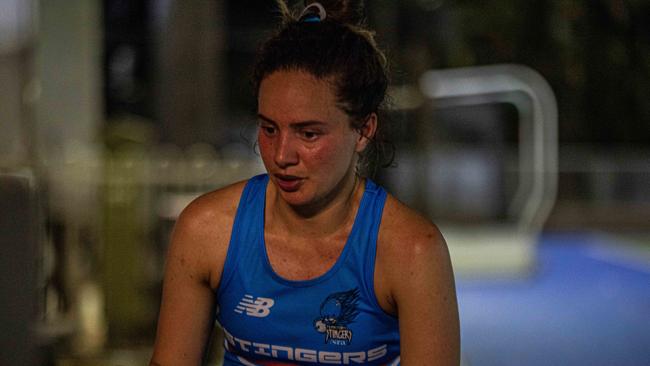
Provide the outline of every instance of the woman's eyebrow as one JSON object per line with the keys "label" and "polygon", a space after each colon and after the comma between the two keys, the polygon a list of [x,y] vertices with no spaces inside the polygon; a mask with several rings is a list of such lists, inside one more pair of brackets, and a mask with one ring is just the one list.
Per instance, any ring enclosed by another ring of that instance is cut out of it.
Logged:
{"label": "woman's eyebrow", "polygon": [[277,125],[277,123],[271,119],[267,117],[260,113],[257,114],[257,115],[259,119],[263,120],[264,121],[272,124]]}
{"label": "woman's eyebrow", "polygon": [[[326,123],[322,121],[314,120],[307,120],[305,121],[294,122],[290,123],[290,128],[301,128],[310,127],[316,125],[326,125]],[[272,124],[277,125],[277,122],[268,117],[267,117],[260,113],[258,113],[258,118],[264,121]]]}

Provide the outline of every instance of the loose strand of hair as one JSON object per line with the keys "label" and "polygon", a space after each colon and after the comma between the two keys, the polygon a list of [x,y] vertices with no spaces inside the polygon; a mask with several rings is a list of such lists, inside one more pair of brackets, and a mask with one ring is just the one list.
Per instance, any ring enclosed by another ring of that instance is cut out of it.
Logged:
{"label": "loose strand of hair", "polygon": [[276,3],[281,17],[283,26],[292,21],[296,20],[295,16],[289,8],[288,4],[283,0],[276,0]]}

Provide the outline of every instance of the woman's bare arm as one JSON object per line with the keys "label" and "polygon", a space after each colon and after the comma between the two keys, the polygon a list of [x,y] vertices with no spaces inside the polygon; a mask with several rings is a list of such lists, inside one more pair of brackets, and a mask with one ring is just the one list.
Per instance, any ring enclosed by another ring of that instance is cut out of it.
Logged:
{"label": "woman's bare arm", "polygon": [[383,278],[387,283],[389,296],[399,319],[400,332],[401,364],[405,366],[422,365],[452,365],[456,366],[460,364],[460,338],[458,310],[453,273],[446,244],[438,229],[427,220],[397,202],[387,204],[389,211],[386,220],[388,225],[384,239],[391,241],[379,252],[378,263],[382,268]]}
{"label": "woman's bare arm", "polygon": [[208,338],[213,327],[213,315],[215,300],[215,289],[218,285],[226,254],[238,196],[242,189],[233,189],[214,192],[196,200],[186,208],[180,216],[174,228],[166,262],[161,305],[154,351],[150,362],[152,366],[200,365]]}

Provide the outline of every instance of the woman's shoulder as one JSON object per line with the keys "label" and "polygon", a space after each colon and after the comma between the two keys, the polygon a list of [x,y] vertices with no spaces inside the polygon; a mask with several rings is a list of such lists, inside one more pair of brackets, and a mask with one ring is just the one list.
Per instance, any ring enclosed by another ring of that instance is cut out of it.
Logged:
{"label": "woman's shoulder", "polygon": [[447,261],[449,257],[447,245],[438,227],[422,214],[404,204],[390,194],[387,198],[382,217],[378,239],[378,261],[388,265],[393,264],[410,268],[423,264],[418,261],[426,257],[428,261],[433,261],[433,265]]}
{"label": "woman's shoulder", "polygon": [[230,239],[231,231],[240,197],[247,181],[241,181],[204,194],[193,200],[180,214],[175,224],[168,256],[182,257],[184,261],[189,262],[199,276],[208,280],[213,288],[218,285],[221,269],[225,260]]}
{"label": "woman's shoulder", "polygon": [[191,201],[183,210],[178,218],[179,222],[189,225],[200,225],[233,220],[239,203],[239,199],[248,180],[244,180],[229,185],[203,194]]}
{"label": "woman's shoulder", "polygon": [[410,293],[416,293],[436,288],[448,286],[452,273],[447,245],[437,226],[421,214],[396,199],[388,194],[382,217],[377,244],[377,251],[375,271],[375,286],[378,297],[385,310],[392,314],[396,313],[400,304],[406,309]]}
{"label": "woman's shoulder", "polygon": [[396,246],[401,250],[412,250],[419,246],[426,245],[444,245],[444,240],[437,226],[420,213],[401,202],[392,195],[388,194],[384,208],[380,229],[379,236],[380,241],[387,242],[391,246]]}

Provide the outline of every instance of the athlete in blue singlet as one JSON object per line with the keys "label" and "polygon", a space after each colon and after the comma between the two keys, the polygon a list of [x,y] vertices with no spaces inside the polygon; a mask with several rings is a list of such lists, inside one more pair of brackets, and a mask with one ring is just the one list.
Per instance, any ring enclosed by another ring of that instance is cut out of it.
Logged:
{"label": "athlete in blue singlet", "polygon": [[298,17],[292,17],[284,1],[277,0],[285,19],[277,33],[270,37],[260,49],[253,76],[259,124],[257,142],[267,173],[200,196],[184,209],[176,223],[167,256],[159,320],[151,366],[200,365],[215,317],[223,329],[225,353],[224,365],[458,365],[460,345],[458,315],[452,270],[445,241],[432,223],[391,196],[365,176],[382,160],[386,130],[378,115],[386,94],[388,82],[385,57],[376,45],[373,34],[363,27],[362,0],[305,1],[308,5]]}
{"label": "athlete in blue singlet", "polygon": [[377,303],[373,283],[377,236],[386,195],[384,190],[368,179],[349,237],[335,264],[325,273],[315,278],[301,281],[288,280],[275,273],[267,258],[264,240],[264,212],[268,175],[252,178],[244,189],[235,219],[229,248],[217,295],[219,310],[218,319],[225,332],[225,365],[266,365],[269,360],[323,365],[328,364],[399,364],[399,336],[397,319],[385,313]]}

